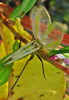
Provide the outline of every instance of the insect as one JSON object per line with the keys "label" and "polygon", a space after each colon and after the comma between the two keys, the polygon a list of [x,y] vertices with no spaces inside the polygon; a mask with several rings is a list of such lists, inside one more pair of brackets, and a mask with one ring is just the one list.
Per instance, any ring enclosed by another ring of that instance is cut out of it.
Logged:
{"label": "insect", "polygon": [[[61,25],[57,22],[51,23],[51,19],[48,12],[45,8],[46,7],[44,7],[40,5],[41,6],[36,7],[36,5],[32,10],[30,16],[31,16],[33,31],[33,36],[32,41],[28,43],[24,46],[19,49],[11,54],[3,60],[3,64],[6,66],[12,63],[17,60],[21,59],[29,55],[30,53],[31,55],[31,57],[27,60],[25,65],[22,70],[16,81],[11,89],[12,90],[16,84],[21,75],[29,62],[29,61],[33,59],[35,53],[40,60],[42,64],[42,69],[44,78],[46,79],[44,72],[44,69],[43,62],[40,56],[39,57],[39,52],[37,51],[41,50],[39,49],[44,50],[44,48],[47,52],[45,53],[48,53],[48,51],[55,49],[61,42],[63,38],[63,29]],[[10,91],[8,95],[9,97],[9,95],[11,91]]]}

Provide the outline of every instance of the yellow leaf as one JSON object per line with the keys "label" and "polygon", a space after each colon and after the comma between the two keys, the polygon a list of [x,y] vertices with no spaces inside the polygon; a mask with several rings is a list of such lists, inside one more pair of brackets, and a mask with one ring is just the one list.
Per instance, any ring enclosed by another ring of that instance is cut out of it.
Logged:
{"label": "yellow leaf", "polygon": [[[42,66],[40,61],[36,56],[33,58],[34,59],[30,61],[23,73],[18,82],[14,88],[13,91],[12,100],[19,100],[17,99],[21,98],[25,100],[64,100],[65,88],[65,80],[64,73],[58,69],[54,67],[54,66],[43,60],[44,64],[44,65],[46,80],[44,78],[42,72]],[[14,65],[13,70],[14,68],[13,75],[13,83],[14,85],[16,78],[17,80],[17,77],[21,71],[24,66],[26,62],[29,57],[29,56],[21,60],[15,62]]]}

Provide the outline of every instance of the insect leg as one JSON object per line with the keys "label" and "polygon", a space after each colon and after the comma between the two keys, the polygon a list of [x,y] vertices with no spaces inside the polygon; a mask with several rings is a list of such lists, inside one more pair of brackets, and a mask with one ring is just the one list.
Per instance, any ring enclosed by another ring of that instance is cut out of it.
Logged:
{"label": "insect leg", "polygon": [[21,36],[20,41],[24,40],[23,41],[25,44],[29,42],[23,37],[22,38]]}
{"label": "insect leg", "polygon": [[32,60],[34,56],[34,54],[31,54],[31,57],[27,60],[25,65],[19,75],[11,89],[9,93],[7,98],[8,98],[11,92],[15,86],[21,76],[23,72],[30,60]]}
{"label": "insect leg", "polygon": [[44,71],[44,67],[43,62],[39,55],[36,53],[35,53],[41,62],[42,64],[42,70],[44,78],[46,79]]}
{"label": "insect leg", "polygon": [[19,49],[21,46],[21,40],[22,42],[22,39],[25,44],[29,42],[23,37],[20,38]]}

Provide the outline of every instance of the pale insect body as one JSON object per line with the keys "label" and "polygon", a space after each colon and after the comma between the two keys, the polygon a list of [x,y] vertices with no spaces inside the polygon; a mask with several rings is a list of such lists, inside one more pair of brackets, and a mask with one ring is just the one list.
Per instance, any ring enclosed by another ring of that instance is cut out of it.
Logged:
{"label": "pale insect body", "polygon": [[[40,47],[36,47],[36,49],[34,43],[35,45],[35,41],[31,41],[33,42],[26,43],[28,44],[24,46],[12,54],[3,61],[4,62],[6,62],[5,65],[9,64],[13,62],[23,58],[32,53],[37,51]],[[10,60],[7,62],[5,61]],[[12,59],[11,60],[11,58],[12,58]]]}

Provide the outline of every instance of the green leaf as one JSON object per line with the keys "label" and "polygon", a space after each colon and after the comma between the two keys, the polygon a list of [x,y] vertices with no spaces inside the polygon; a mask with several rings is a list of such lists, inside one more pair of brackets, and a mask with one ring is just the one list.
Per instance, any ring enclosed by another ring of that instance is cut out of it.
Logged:
{"label": "green leaf", "polygon": [[59,50],[52,50],[50,53],[49,51],[49,56],[56,54],[58,54],[69,53],[69,46],[67,46]]}
{"label": "green leaf", "polygon": [[64,53],[63,55],[67,58],[69,58],[69,53]]}
{"label": "green leaf", "polygon": [[7,56],[5,57],[1,60],[0,61],[0,86],[7,82],[8,80],[12,69],[13,63],[10,64],[5,66],[3,62],[5,58],[9,57]]}
{"label": "green leaf", "polygon": [[26,13],[31,9],[37,0],[26,0],[29,1],[23,11]]}
{"label": "green leaf", "polygon": [[19,49],[20,45],[20,43],[18,43],[18,40],[16,40],[13,46],[13,50],[15,51]]}
{"label": "green leaf", "polygon": [[[23,0],[22,4],[16,7],[12,13],[9,18],[15,21],[15,20],[17,17],[22,18],[33,6],[37,0]],[[22,12],[23,14],[21,17]]]}

